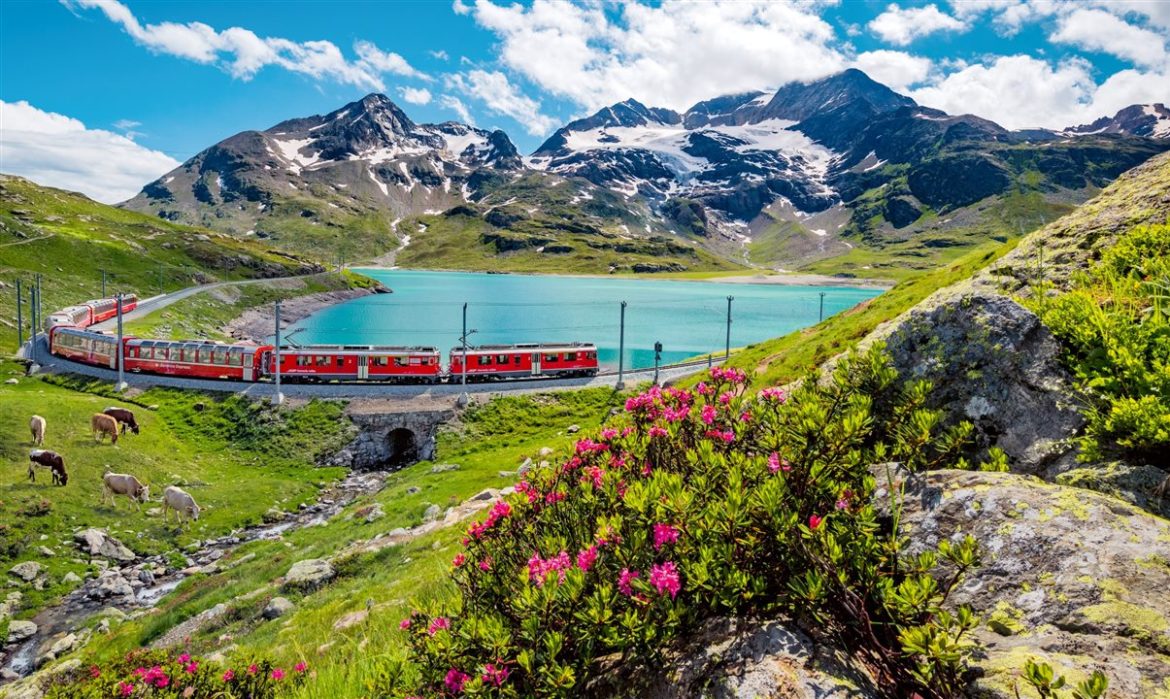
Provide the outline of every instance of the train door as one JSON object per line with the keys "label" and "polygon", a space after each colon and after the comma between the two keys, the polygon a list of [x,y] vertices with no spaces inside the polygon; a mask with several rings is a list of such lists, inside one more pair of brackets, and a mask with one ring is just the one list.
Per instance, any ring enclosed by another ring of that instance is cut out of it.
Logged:
{"label": "train door", "polygon": [[533,352],[531,355],[531,376],[539,376],[541,373],[541,356],[539,352]]}
{"label": "train door", "polygon": [[254,367],[255,366],[254,353],[244,353],[241,360],[243,365],[242,377],[244,381],[250,382],[255,380]]}
{"label": "train door", "polygon": [[359,355],[357,359],[358,362],[357,375],[358,380],[364,380],[369,378],[368,356],[364,355]]}

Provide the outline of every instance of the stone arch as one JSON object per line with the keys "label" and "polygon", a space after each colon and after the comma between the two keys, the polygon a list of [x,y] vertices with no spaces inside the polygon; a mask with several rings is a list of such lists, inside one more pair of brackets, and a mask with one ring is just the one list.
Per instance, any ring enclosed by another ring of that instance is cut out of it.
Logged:
{"label": "stone arch", "polygon": [[387,466],[393,468],[408,465],[418,460],[419,449],[415,432],[405,427],[397,427],[387,432]]}

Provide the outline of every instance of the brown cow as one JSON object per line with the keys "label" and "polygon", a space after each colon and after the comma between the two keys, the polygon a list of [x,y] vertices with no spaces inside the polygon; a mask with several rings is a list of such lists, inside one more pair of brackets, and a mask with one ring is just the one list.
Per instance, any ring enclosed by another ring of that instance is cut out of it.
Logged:
{"label": "brown cow", "polygon": [[101,497],[103,505],[108,498],[111,505],[116,505],[116,496],[123,495],[129,498],[140,511],[142,503],[149,501],[149,486],[142,483],[133,475],[112,473],[108,469],[103,476],[103,485]]}
{"label": "brown cow", "polygon": [[46,419],[38,415],[33,415],[30,420],[30,428],[34,446],[43,446],[46,428]]}
{"label": "brown cow", "polygon": [[103,411],[104,414],[114,418],[120,424],[121,430],[121,434],[125,434],[126,430],[129,429],[135,434],[139,434],[140,429],[133,412],[125,408],[113,407],[109,407]]}
{"label": "brown cow", "polygon": [[95,413],[91,419],[91,429],[94,437],[99,443],[103,441],[105,435],[109,435],[111,439],[111,443],[116,445],[119,433],[118,422],[114,418],[102,413]]}
{"label": "brown cow", "polygon": [[37,467],[49,468],[51,472],[53,484],[63,486],[67,484],[68,477],[62,456],[53,451],[38,449],[32,449],[29,455],[30,462],[28,471],[28,475],[31,482],[35,482],[35,471]]}

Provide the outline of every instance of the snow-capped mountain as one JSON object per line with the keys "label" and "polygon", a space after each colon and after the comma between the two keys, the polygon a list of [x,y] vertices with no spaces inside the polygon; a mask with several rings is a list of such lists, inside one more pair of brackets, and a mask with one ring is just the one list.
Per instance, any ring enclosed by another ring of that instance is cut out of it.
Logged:
{"label": "snow-capped mountain", "polygon": [[235,218],[259,218],[274,199],[292,196],[332,197],[335,208],[345,200],[365,202],[401,217],[429,210],[438,211],[470,199],[486,172],[517,172],[524,166],[516,149],[504,131],[486,131],[455,122],[416,124],[386,96],[374,94],[323,116],[291,119],[263,131],[242,132],[200,153],[147,187],[126,206],[154,210],[160,215],[181,220],[201,217],[209,206],[230,210]]}
{"label": "snow-capped mountain", "polygon": [[1065,133],[1072,135],[1103,134],[1117,133],[1161,139],[1170,139],[1170,110],[1162,102],[1153,104],[1132,105],[1121,110],[1114,117],[1103,117],[1090,124],[1068,128]]}

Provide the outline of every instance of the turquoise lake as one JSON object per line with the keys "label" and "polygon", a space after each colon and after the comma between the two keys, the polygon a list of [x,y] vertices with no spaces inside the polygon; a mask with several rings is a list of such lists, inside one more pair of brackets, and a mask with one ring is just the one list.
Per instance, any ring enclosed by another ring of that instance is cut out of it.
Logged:
{"label": "turquoise lake", "polygon": [[617,366],[620,302],[627,301],[625,335],[626,367],[653,367],[653,342],[662,341],[664,364],[725,348],[727,296],[732,295],[731,347],[743,346],[816,324],[823,291],[825,318],[878,295],[880,291],[847,287],[790,286],[707,282],[393,270],[358,270],[391,288],[394,293],[363,297],[322,310],[291,326],[287,335],[294,344],[419,345],[439,347],[446,361],[447,351],[460,342],[463,303],[468,302],[467,327],[478,331],[469,338],[470,345],[576,341],[596,343],[604,366]]}

